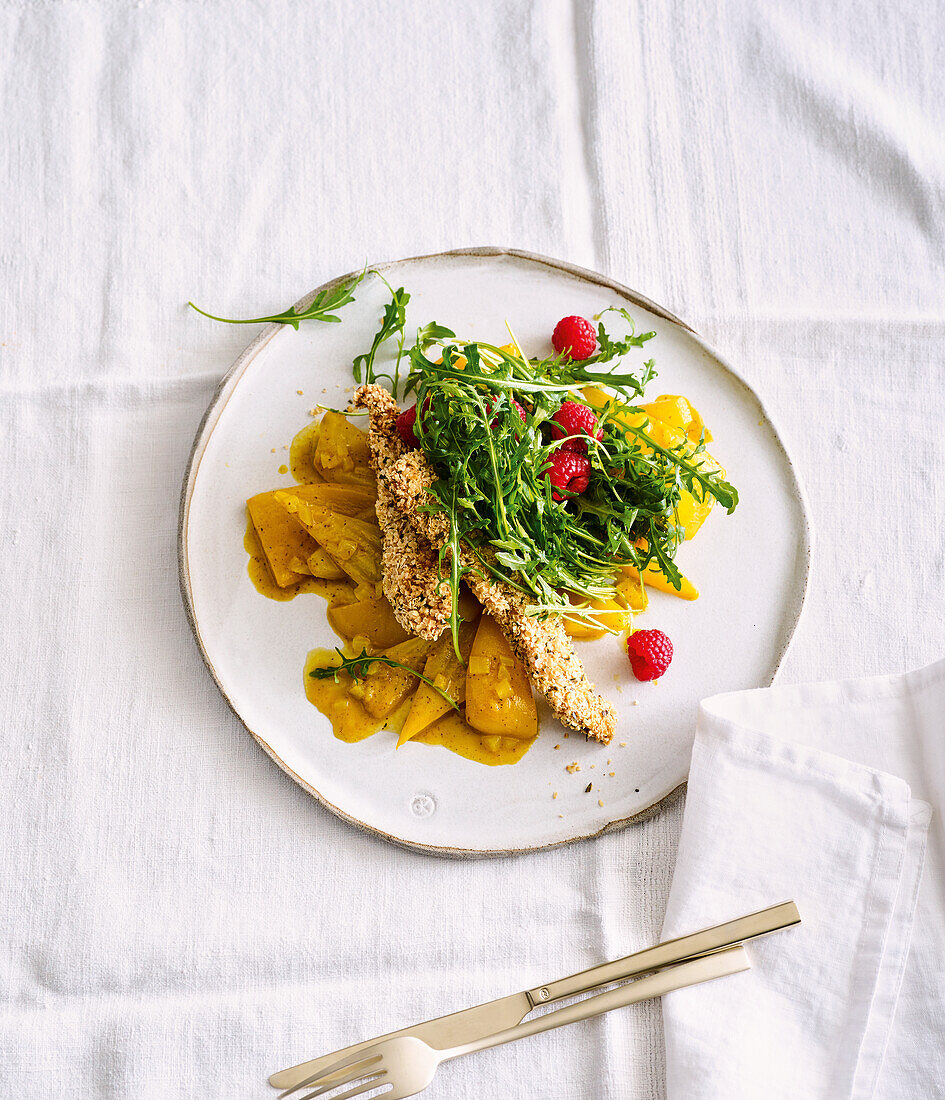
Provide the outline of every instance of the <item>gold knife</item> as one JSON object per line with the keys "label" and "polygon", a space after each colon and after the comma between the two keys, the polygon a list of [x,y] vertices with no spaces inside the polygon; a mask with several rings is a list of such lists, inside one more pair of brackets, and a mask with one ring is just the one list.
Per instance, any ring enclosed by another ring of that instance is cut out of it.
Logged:
{"label": "gold knife", "polygon": [[642,950],[618,960],[596,966],[553,982],[361,1042],[318,1058],[271,1074],[269,1084],[280,1089],[288,1089],[339,1060],[386,1039],[396,1036],[412,1035],[439,1049],[454,1047],[517,1025],[537,1006],[598,989],[606,985],[670,967],[684,961],[720,951],[737,944],[798,924],[801,919],[795,902],[789,901]]}

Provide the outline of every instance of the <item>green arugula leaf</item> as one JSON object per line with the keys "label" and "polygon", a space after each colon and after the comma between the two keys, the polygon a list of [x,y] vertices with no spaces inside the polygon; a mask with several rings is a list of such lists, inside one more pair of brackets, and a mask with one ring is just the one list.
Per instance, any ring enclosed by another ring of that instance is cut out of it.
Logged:
{"label": "green arugula leaf", "polygon": [[[424,411],[416,426],[421,448],[439,478],[428,491],[423,510],[446,514],[451,535],[440,552],[441,566],[449,564],[454,600],[462,577],[470,568],[512,586],[527,598],[529,614],[582,616],[570,602],[568,592],[590,599],[614,598],[617,567],[631,565],[642,570],[652,563],[678,589],[682,577],[673,560],[685,533],[676,516],[685,489],[731,510],[737,505],[737,493],[710,463],[703,463],[704,441],[685,440],[675,447],[659,445],[649,433],[645,412],[633,404],[656,374],[652,358],[635,371],[593,368],[643,346],[654,333],[635,334],[627,312],[616,309],[630,324],[630,336],[614,341],[605,331],[599,356],[582,362],[553,357],[539,361],[485,342],[458,344],[452,336],[434,335],[442,326],[426,326],[409,352],[411,368],[405,387]],[[602,430],[602,439],[588,439],[589,485],[584,494],[556,502],[544,470],[559,445],[545,426],[565,399],[591,407]],[[590,405],[582,391],[589,385],[616,395],[604,409]],[[526,408],[525,423],[512,401]]]}
{"label": "green arugula leaf", "polygon": [[338,673],[345,672],[356,681],[364,680],[371,672],[372,666],[378,664],[406,671],[434,690],[454,709],[459,711],[459,705],[444,691],[431,680],[407,665],[382,655],[369,655],[365,649],[357,656],[347,657],[341,649],[335,649],[341,660],[341,664],[315,668],[309,671],[310,677],[321,680],[331,679],[338,683]]}
{"label": "green arugula leaf", "polygon": [[[371,384],[385,377],[391,384],[393,395],[396,399],[399,382],[399,374],[405,339],[406,307],[410,299],[410,294],[402,287],[394,291],[384,278],[384,281],[392,295],[391,300],[385,307],[381,324],[368,351],[355,357],[352,364],[354,380],[359,384]],[[399,343],[397,357],[393,374],[374,374],[374,363],[377,352],[383,343],[394,335],[398,336]]]}
{"label": "green arugula leaf", "polygon": [[455,339],[456,334],[450,329],[435,322],[431,322],[426,325],[418,329],[416,341],[421,350],[426,351],[435,343],[445,340],[451,339]]}
{"label": "green arugula leaf", "polygon": [[352,292],[360,283],[368,272],[364,270],[354,278],[326,287],[317,294],[309,305],[300,308],[292,307],[279,314],[248,319],[235,319],[219,317],[208,313],[198,307],[192,301],[187,304],[200,314],[214,320],[230,324],[253,324],[274,322],[291,325],[298,332],[300,322],[304,320],[317,320],[336,324],[342,319],[334,312],[355,300]]}
{"label": "green arugula leaf", "polygon": [[[656,336],[654,330],[635,336],[635,323],[626,309],[619,307],[610,307],[597,317],[599,323],[597,333],[598,344],[600,351],[582,362],[587,363],[601,363],[627,354],[631,349],[642,347],[644,343]],[[608,312],[615,312],[624,318],[630,327],[630,333],[622,340],[615,340],[607,332],[601,318]]]}

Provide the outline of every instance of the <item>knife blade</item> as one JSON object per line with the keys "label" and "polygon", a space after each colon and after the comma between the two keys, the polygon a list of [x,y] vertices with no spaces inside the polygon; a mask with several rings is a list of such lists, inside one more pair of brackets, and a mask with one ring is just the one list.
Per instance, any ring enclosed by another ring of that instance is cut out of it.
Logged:
{"label": "knife blade", "polygon": [[518,1024],[537,1006],[598,989],[602,986],[673,966],[684,960],[720,951],[739,943],[795,925],[801,920],[796,904],[789,901],[649,947],[618,960],[599,965],[562,979],[376,1037],[272,1074],[268,1082],[278,1089],[287,1089],[338,1061],[389,1038],[410,1035],[420,1038],[435,1048],[443,1049],[471,1042]]}
{"label": "knife blade", "polygon": [[526,992],[520,992],[364,1041],[304,1063],[276,1072],[269,1077],[269,1084],[279,1089],[287,1089],[338,1061],[389,1038],[410,1035],[421,1039],[438,1050],[462,1044],[519,1024],[534,1007]]}

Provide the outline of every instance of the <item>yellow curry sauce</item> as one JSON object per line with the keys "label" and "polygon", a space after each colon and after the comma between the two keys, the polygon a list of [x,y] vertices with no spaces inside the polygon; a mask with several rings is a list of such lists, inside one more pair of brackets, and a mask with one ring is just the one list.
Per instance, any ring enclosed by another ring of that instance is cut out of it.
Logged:
{"label": "yellow curry sauce", "polygon": [[[249,557],[247,568],[254,587],[265,597],[285,602],[302,593],[319,593],[329,604],[329,621],[347,653],[387,653],[397,657],[396,651],[412,643],[416,651],[414,662],[420,672],[436,644],[408,638],[395,619],[378,583],[371,592],[368,576],[358,585],[339,570],[343,579],[318,577],[297,571],[308,568],[318,543],[298,527],[298,509],[288,525],[267,513],[272,493],[251,498],[244,547]],[[421,682],[409,673],[386,669],[382,690],[399,676],[390,699],[384,698],[371,714],[365,703],[365,692],[371,692],[374,670],[362,681],[355,681],[345,672],[338,673],[338,681],[311,677],[311,670],[340,663],[334,650],[314,649],[307,656],[302,673],[307,700],[330,720],[335,737],[349,743],[360,741],[385,729],[399,735],[407,719]],[[409,738],[425,745],[439,745],[466,758],[485,765],[507,765],[519,762],[534,742],[538,732],[525,738],[485,732],[470,727],[463,714],[443,703],[446,712]],[[311,422],[296,435],[290,447],[290,468],[297,485],[285,487],[282,501],[297,509],[289,497],[302,486],[349,484],[364,490],[365,480],[356,466],[338,473],[344,482],[327,481],[316,460],[321,422]],[[367,609],[373,637],[349,633],[357,628],[356,606]],[[466,619],[475,620],[482,610],[467,593],[461,611]],[[338,518],[350,528],[368,520],[364,513],[357,517]],[[476,633],[474,620],[469,622],[470,638]],[[496,700],[499,707],[508,706],[507,700]],[[252,510],[255,500],[256,524]]]}
{"label": "yellow curry sauce", "polygon": [[[314,669],[337,663],[337,654],[332,650],[314,649],[307,656],[303,676],[306,696],[331,722],[336,737],[349,743],[360,741],[384,729],[399,733],[407,717],[412,699],[407,699],[388,719],[372,717],[360,701],[349,694],[354,682],[345,672],[340,673],[336,684],[332,679],[315,679],[308,674]],[[513,764],[522,758],[534,742],[535,738],[525,739],[484,735],[471,728],[457,711],[450,710],[447,714],[413,737],[412,741],[428,745],[439,745],[475,762],[491,765]]]}

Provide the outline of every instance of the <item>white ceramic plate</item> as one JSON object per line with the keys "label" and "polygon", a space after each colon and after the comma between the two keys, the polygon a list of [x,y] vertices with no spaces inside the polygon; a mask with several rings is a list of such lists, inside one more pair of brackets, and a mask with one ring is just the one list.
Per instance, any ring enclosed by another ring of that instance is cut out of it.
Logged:
{"label": "white ceramic plate", "polygon": [[[243,543],[246,497],[292,480],[276,471],[289,457],[284,449],[317,402],[344,408],[351,383],[350,360],[370,345],[388,293],[378,278],[366,279],[337,324],[270,325],[244,352],[222,382],[197,435],[183,490],[180,533],[181,584],[194,632],[211,673],[237,715],[274,760],[327,807],[350,822],[411,847],[448,855],[482,855],[543,848],[599,834],[645,815],[686,779],[698,701],[714,693],[770,684],[793,634],[806,591],[810,539],[802,495],[786,451],[755,393],[697,335],[663,309],[602,276],[534,255],[486,247],[379,265],[389,283],[409,290],[408,337],[420,324],[437,319],[464,337],[504,343],[507,318],[527,354],[548,354],[556,320],[567,314],[594,315],[610,305],[628,306],[640,331],[655,329],[658,335],[637,358],[655,357],[659,375],[646,394],[685,394],[701,412],[716,438],[712,448],[740,492],[740,505],[730,518],[716,508],[695,540],[681,547],[678,562],[703,593],[695,604],[655,592],[639,626],[658,626],[671,636],[676,651],[671,672],[655,685],[634,681],[620,640],[612,637],[578,645],[590,677],[619,707],[619,728],[611,747],[570,736],[544,711],[539,740],[517,766],[483,767],[439,748],[410,743],[395,753],[395,736],[386,731],[353,746],[334,739],[328,722],[304,697],[301,671],[309,649],[338,643],[326,621],[324,600],[310,594],[282,604],[260,596],[248,578]],[[568,774],[565,766],[576,761],[582,770]]]}

